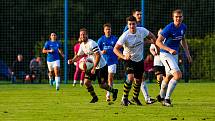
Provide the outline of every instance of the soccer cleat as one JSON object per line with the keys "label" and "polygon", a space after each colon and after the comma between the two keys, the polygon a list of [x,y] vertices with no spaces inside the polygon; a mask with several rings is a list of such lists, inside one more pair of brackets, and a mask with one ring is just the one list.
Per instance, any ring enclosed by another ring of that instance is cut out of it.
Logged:
{"label": "soccer cleat", "polygon": [[106,99],[107,103],[108,102],[112,101],[110,100],[110,96],[107,96]]}
{"label": "soccer cleat", "polygon": [[142,104],[138,98],[132,98],[131,101],[135,103],[139,106],[142,106]]}
{"label": "soccer cleat", "polygon": [[93,98],[90,102],[90,103],[94,103],[98,102],[98,97],[96,96],[94,97]]}
{"label": "soccer cleat", "polygon": [[163,104],[163,106],[172,107],[170,99],[164,99]]}
{"label": "soccer cleat", "polygon": [[118,89],[114,89],[112,99],[114,102],[117,98],[118,92]]}
{"label": "soccer cleat", "polygon": [[128,105],[130,101],[126,98],[124,98],[123,100],[122,98],[121,105],[125,106],[129,106]]}
{"label": "soccer cleat", "polygon": [[157,100],[152,98],[148,98],[145,102],[147,104],[152,104],[156,102]]}
{"label": "soccer cleat", "polygon": [[156,98],[157,98],[157,101],[162,103],[164,100],[165,99],[160,97],[162,96],[158,95]]}
{"label": "soccer cleat", "polygon": [[77,86],[76,85],[76,83],[73,83],[73,87]]}

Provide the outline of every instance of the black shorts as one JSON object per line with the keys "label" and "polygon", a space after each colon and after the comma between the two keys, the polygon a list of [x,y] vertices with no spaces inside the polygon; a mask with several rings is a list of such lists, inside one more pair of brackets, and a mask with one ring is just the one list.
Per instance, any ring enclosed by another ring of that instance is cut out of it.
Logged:
{"label": "black shorts", "polygon": [[101,84],[108,81],[108,67],[106,64],[105,66],[99,69],[96,69],[96,70],[95,74],[91,74],[91,70],[85,73],[85,78],[91,80],[91,81],[95,81],[97,76],[98,82],[100,84]]}
{"label": "black shorts", "polygon": [[132,61],[133,60],[129,60],[125,61],[125,70],[127,74],[134,74],[134,77],[137,78],[142,78],[144,70],[144,60],[142,60],[138,62]]}
{"label": "black shorts", "polygon": [[157,75],[161,74],[165,75],[165,67],[163,66],[154,66],[154,71],[156,76]]}

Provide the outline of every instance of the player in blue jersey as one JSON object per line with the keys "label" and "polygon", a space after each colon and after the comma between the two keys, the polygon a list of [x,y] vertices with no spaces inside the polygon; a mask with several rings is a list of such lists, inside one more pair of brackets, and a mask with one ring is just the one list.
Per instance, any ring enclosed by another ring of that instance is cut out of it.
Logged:
{"label": "player in blue jersey", "polygon": [[[116,72],[116,70],[118,62],[118,58],[113,51],[113,49],[117,41],[117,37],[113,35],[111,35],[111,24],[107,23],[103,25],[104,34],[103,36],[99,38],[98,43],[100,49],[102,54],[106,61],[108,66],[108,85],[112,87],[113,87],[113,81],[114,75]],[[110,101],[110,93],[111,92],[107,91],[106,96],[106,101]]]}
{"label": "player in blue jersey", "polygon": [[57,35],[55,33],[51,33],[50,36],[50,40],[46,42],[43,48],[43,51],[42,52],[47,54],[47,63],[49,71],[49,81],[52,86],[53,84],[53,79],[54,81],[53,77],[55,76],[56,88],[56,90],[59,90],[60,82],[60,58],[59,53],[63,58],[64,56],[63,51],[62,51],[60,42],[57,39]]}
{"label": "player in blue jersey", "polygon": [[[135,9],[133,10],[132,11],[132,15],[136,18],[137,22],[137,27],[143,27],[142,23],[141,25],[142,13],[140,9]],[[128,25],[126,25],[123,31],[124,32],[128,30]]]}
{"label": "player in blue jersey", "polygon": [[173,22],[167,25],[159,35],[156,41],[157,46],[160,48],[160,56],[161,60],[165,67],[166,75],[166,76],[162,82],[161,86],[160,95],[157,97],[160,102],[165,106],[172,106],[171,104],[170,97],[176,86],[178,81],[181,79],[182,75],[178,65],[178,58],[179,46],[180,42],[181,44],[184,49],[187,56],[188,61],[191,63],[192,61],[192,59],[190,55],[187,43],[185,39],[185,33],[187,28],[185,24],[182,23],[183,19],[183,14],[182,10],[178,9],[177,9],[172,12]]}

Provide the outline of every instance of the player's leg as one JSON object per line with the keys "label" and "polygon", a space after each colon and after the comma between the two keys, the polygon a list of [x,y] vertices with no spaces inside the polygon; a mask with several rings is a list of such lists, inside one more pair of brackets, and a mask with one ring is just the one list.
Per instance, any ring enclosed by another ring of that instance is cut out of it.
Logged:
{"label": "player's leg", "polygon": [[[90,75],[85,75],[84,84],[86,86],[87,90],[93,98],[91,98],[93,99],[89,102],[92,103],[98,102],[98,98],[94,90],[94,88],[92,84],[91,80],[88,79],[91,78]],[[91,76],[93,76],[92,74]]]}
{"label": "player's leg", "polygon": [[56,60],[55,62],[54,60],[54,69],[55,77],[56,85],[56,89],[58,92],[60,85],[60,60]]}
{"label": "player's leg", "polygon": [[81,71],[80,82],[80,86],[83,86],[84,82],[84,80],[85,72],[83,71]]}
{"label": "player's leg", "polygon": [[79,66],[79,62],[77,62],[76,65],[75,74],[74,72],[74,76],[73,80],[74,78],[73,82],[73,86],[76,86],[76,83],[78,79],[78,75],[80,71]]}
{"label": "player's leg", "polygon": [[49,83],[52,87],[53,86],[54,78],[54,68],[53,64],[54,66],[53,62],[47,62],[48,69],[49,71],[48,75],[49,79]]}
{"label": "player's leg", "polygon": [[129,102],[128,98],[129,94],[130,91],[132,87],[132,83],[134,80],[134,66],[131,60],[127,60],[129,61],[125,61],[125,71],[127,75],[127,78],[124,82],[123,90],[123,94],[121,104],[125,106],[128,106]]}
{"label": "player's leg", "polygon": [[[114,75],[116,72],[116,64],[114,64],[109,66],[108,67],[108,85],[111,87],[113,87],[113,81]],[[110,93],[111,92],[107,91],[106,96],[106,101],[110,101]]]}
{"label": "player's leg", "polygon": [[108,66],[107,65],[101,68],[96,70],[96,74],[98,79],[98,81],[100,88],[101,88],[113,93],[112,100],[115,101],[117,99],[118,89],[114,89],[114,88],[108,85]]}

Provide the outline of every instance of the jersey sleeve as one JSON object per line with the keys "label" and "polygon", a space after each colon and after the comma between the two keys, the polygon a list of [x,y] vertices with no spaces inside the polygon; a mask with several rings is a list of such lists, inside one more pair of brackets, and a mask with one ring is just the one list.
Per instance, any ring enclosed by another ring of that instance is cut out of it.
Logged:
{"label": "jersey sleeve", "polygon": [[42,48],[49,49],[49,46],[48,41],[46,41],[44,47]]}
{"label": "jersey sleeve", "polygon": [[103,45],[102,38],[103,37],[99,38],[98,43],[98,47],[99,45],[100,50],[103,50]]}
{"label": "jersey sleeve", "polygon": [[165,38],[169,38],[170,32],[170,25],[167,25],[162,31],[160,34]]}
{"label": "jersey sleeve", "polygon": [[126,37],[126,33],[128,30],[121,35],[116,43],[116,44],[121,45],[125,44]]}
{"label": "jersey sleeve", "polygon": [[91,46],[93,53],[96,53],[100,51],[98,44],[94,41],[92,41]]}
{"label": "jersey sleeve", "polygon": [[151,44],[150,47],[150,49],[155,49],[155,45],[153,44]]}
{"label": "jersey sleeve", "polygon": [[137,27],[140,28],[141,33],[144,33],[142,34],[143,38],[147,37],[149,34],[149,30],[148,30],[143,27]]}

